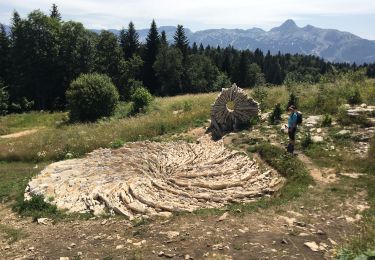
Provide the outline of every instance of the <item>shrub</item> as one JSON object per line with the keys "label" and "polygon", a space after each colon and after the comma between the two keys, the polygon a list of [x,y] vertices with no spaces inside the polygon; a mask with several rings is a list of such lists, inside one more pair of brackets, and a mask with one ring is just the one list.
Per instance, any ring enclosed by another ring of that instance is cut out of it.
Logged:
{"label": "shrub", "polygon": [[371,139],[370,144],[370,145],[368,153],[368,157],[373,160],[375,160],[375,136]]}
{"label": "shrub", "polygon": [[5,88],[6,87],[2,87],[2,83],[0,81],[0,115],[4,115],[7,114],[8,110],[8,103],[9,95]]}
{"label": "shrub", "polygon": [[47,202],[45,202],[44,197],[43,195],[34,195],[30,200],[26,201],[23,200],[23,198],[21,199],[15,204],[13,209],[23,216],[30,216],[34,218],[35,219],[44,216],[55,216],[59,213],[56,205],[51,204]]}
{"label": "shrub", "polygon": [[192,104],[191,100],[188,100],[184,101],[183,111],[185,112],[193,110],[192,109]]}
{"label": "shrub", "polygon": [[331,126],[332,122],[332,117],[330,115],[326,114],[325,114],[322,119],[321,124],[322,127],[327,127]]}
{"label": "shrub", "polygon": [[113,141],[111,143],[110,141],[109,147],[112,148],[118,148],[122,147],[125,143],[124,141],[120,139],[117,139]]}
{"label": "shrub", "polygon": [[260,108],[263,110],[265,108],[266,102],[265,102],[267,98],[268,94],[267,89],[263,86],[258,86],[254,88],[252,92],[252,95],[255,100],[260,103]]}
{"label": "shrub", "polygon": [[304,135],[301,141],[301,144],[302,148],[306,149],[307,148],[312,144],[312,141],[310,133],[308,133]]}
{"label": "shrub", "polygon": [[287,102],[286,110],[288,110],[288,109],[291,105],[295,105],[293,106],[298,107],[297,104],[297,98],[295,94],[293,93],[291,93],[289,97],[288,104]]}
{"label": "shrub", "polygon": [[133,109],[132,109],[134,113],[138,113],[145,109],[151,102],[153,98],[149,91],[143,87],[138,87],[134,92],[131,97],[131,99],[133,102]]}
{"label": "shrub", "polygon": [[213,84],[213,89],[211,90],[218,91],[222,89],[220,88],[230,87],[231,83],[229,78],[228,77],[225,73],[219,72],[219,73],[214,83]]}
{"label": "shrub", "polygon": [[269,122],[270,124],[274,124],[280,121],[281,119],[282,111],[281,106],[278,102],[278,104],[276,104],[273,111],[270,115],[269,118]]}
{"label": "shrub", "polygon": [[357,104],[358,104],[362,103],[362,99],[358,88],[354,88],[354,90],[352,90],[347,99],[347,102],[352,105]]}
{"label": "shrub", "polygon": [[73,121],[94,121],[102,117],[107,117],[113,115],[114,112],[119,99],[119,95],[117,90],[108,76],[100,74],[95,73],[91,74],[83,74],[71,83],[66,93],[66,97],[68,102],[70,119]]}

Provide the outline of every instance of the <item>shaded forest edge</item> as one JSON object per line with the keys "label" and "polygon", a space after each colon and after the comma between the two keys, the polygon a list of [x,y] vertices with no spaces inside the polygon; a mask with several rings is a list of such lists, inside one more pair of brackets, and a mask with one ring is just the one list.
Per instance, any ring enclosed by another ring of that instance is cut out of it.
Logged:
{"label": "shaded forest edge", "polygon": [[283,54],[271,55],[269,51],[265,54],[257,48],[254,52],[249,50],[239,51],[230,46],[223,48],[212,46],[206,46],[189,43],[182,25],[178,25],[172,45],[167,42],[165,31],[159,32],[156,24],[153,20],[145,43],[140,43],[133,22],[129,23],[128,28],[121,30],[119,37],[108,31],[103,30],[98,34],[86,29],[81,23],[72,21],[62,21],[58,8],[54,4],[49,15],[47,15],[38,10],[32,12],[24,19],[15,11],[11,20],[10,34],[6,33],[5,27],[1,24],[0,33],[0,114],[24,112],[30,110],[65,110],[67,106],[65,94],[71,82],[84,73],[98,73],[108,75],[118,90],[121,100],[128,101],[136,89],[144,86],[155,96],[168,96],[187,93],[199,93],[216,91],[234,82],[241,87],[253,87],[266,84],[277,85],[295,82],[315,83],[329,81],[338,74],[347,73],[361,73],[371,77],[375,77],[375,64],[363,64],[359,66],[355,64],[326,62],[321,58],[314,56]]}

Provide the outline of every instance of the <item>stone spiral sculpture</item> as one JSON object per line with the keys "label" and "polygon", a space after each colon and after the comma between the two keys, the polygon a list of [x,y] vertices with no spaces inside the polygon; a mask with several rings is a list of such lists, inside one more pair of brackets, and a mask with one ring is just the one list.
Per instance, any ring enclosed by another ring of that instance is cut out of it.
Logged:
{"label": "stone spiral sculpture", "polygon": [[96,214],[111,212],[127,216],[131,219],[141,215],[164,215],[179,211],[191,211],[201,208],[221,207],[227,203],[236,202],[248,202],[277,190],[285,180],[274,171],[270,170],[262,171],[256,162],[248,157],[245,153],[231,150],[225,147],[222,140],[214,142],[208,134],[199,139],[197,143],[177,142],[152,142],[148,141],[129,143],[118,149],[99,149],[92,152],[84,158],[66,160],[50,164],[38,175],[29,182],[25,192],[25,199],[29,199],[34,195],[43,194],[46,200],[52,198],[57,207],[72,212],[92,212]]}
{"label": "stone spiral sculpture", "polygon": [[[242,124],[248,121],[251,117],[259,115],[260,111],[259,107],[259,103],[248,97],[244,90],[239,87],[234,83],[230,88],[223,88],[221,92],[217,98],[212,106],[211,115],[211,125],[209,129],[213,134],[214,137],[221,137],[226,132],[230,131],[235,130]],[[227,105],[232,102],[232,109]]]}

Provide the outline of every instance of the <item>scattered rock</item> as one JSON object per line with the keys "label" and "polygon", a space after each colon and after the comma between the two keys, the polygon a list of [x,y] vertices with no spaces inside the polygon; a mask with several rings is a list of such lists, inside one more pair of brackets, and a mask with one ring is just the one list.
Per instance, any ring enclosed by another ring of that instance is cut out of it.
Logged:
{"label": "scattered rock", "polygon": [[288,241],[286,239],[282,239],[281,242],[283,244],[288,244]]}
{"label": "scattered rock", "polygon": [[227,218],[229,214],[228,212],[224,212],[226,213],[222,214],[218,220],[218,221],[222,221],[226,219],[227,219]]}
{"label": "scattered rock", "polygon": [[180,235],[180,232],[176,231],[169,231],[165,232],[160,232],[160,234],[164,234],[165,235],[170,239],[172,239]]}
{"label": "scattered rock", "polygon": [[28,251],[34,251],[35,249],[35,247],[30,247],[29,246]]}
{"label": "scattered rock", "polygon": [[173,258],[174,256],[174,254],[166,253],[162,251],[161,250],[158,254],[159,257],[164,257],[162,256],[169,258]]}
{"label": "scattered rock", "polygon": [[124,245],[118,245],[117,244],[116,249],[120,249],[124,248]]}
{"label": "scattered rock", "polygon": [[297,226],[302,227],[306,227],[306,223],[298,221],[296,223]]}
{"label": "scattered rock", "polygon": [[352,131],[348,130],[342,129],[344,130],[341,130],[335,134],[338,136],[345,136],[351,134],[351,132]]}
{"label": "scattered rock", "polygon": [[69,257],[60,257],[59,260],[69,260]]}
{"label": "scattered rock", "polygon": [[320,143],[324,142],[324,140],[322,136],[319,136],[315,135],[311,137],[312,142],[315,143]]}
{"label": "scattered rock", "polygon": [[319,251],[319,245],[314,241],[310,242],[305,242],[304,245],[311,249],[311,250],[315,252]]}
{"label": "scattered rock", "polygon": [[173,216],[173,213],[171,212],[162,211],[164,212],[159,212],[157,215],[164,218],[169,218]]}
{"label": "scattered rock", "polygon": [[348,177],[355,179],[358,179],[359,177],[365,175],[361,173],[339,173],[340,175]]}
{"label": "scattered rock", "polygon": [[293,226],[294,222],[296,222],[296,219],[294,218],[284,217],[286,216],[280,216],[279,218],[284,220],[287,224],[289,226]]}
{"label": "scattered rock", "polygon": [[337,245],[337,243],[333,240],[330,238],[328,238],[329,242],[333,245]]}
{"label": "scattered rock", "polygon": [[38,224],[42,224],[47,225],[52,223],[52,220],[48,218],[38,218],[37,221]]}

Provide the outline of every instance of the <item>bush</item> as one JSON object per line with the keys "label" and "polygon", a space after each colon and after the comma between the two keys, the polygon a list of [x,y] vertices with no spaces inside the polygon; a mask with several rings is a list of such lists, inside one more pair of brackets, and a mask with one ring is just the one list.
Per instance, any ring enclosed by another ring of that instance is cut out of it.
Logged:
{"label": "bush", "polygon": [[66,93],[66,96],[68,103],[70,119],[73,121],[94,121],[102,117],[107,117],[113,115],[114,112],[119,99],[119,93],[109,77],[101,74],[94,73],[92,74],[82,74],[75,80],[71,83]]}
{"label": "bush", "polygon": [[269,118],[269,122],[270,124],[274,124],[280,121],[281,119],[282,111],[281,106],[278,102],[278,104],[276,104],[273,111],[270,115]]}
{"label": "bush", "polygon": [[214,83],[213,84],[213,89],[211,90],[217,91],[221,90],[221,89],[226,87],[230,87],[231,83],[229,78],[228,77],[225,73],[219,72],[219,73]]}
{"label": "bush", "polygon": [[302,148],[306,149],[307,148],[312,144],[312,141],[310,133],[306,133],[308,134],[304,135],[301,141],[301,144]]}
{"label": "bush", "polygon": [[5,88],[6,87],[2,87],[2,83],[0,81],[0,115],[4,115],[7,114],[8,110],[8,103],[9,95]]}
{"label": "bush", "polygon": [[44,197],[43,195],[34,195],[30,200],[26,201],[22,200],[24,199],[19,199],[19,201],[15,204],[13,209],[17,211],[20,215],[25,216],[30,216],[34,218],[35,219],[42,217],[52,216],[56,216],[59,213],[56,205],[55,205],[45,202]]}
{"label": "bush", "polygon": [[325,114],[322,119],[321,124],[322,127],[327,127],[331,126],[332,122],[332,117],[330,115],[326,114]]}
{"label": "bush", "polygon": [[131,99],[133,102],[133,109],[132,109],[134,113],[138,113],[145,109],[151,102],[153,98],[149,91],[143,87],[138,87],[134,92],[131,97]]}
{"label": "bush", "polygon": [[297,104],[297,98],[295,94],[293,93],[291,93],[289,97],[288,104],[287,102],[286,110],[288,110],[288,109],[291,105],[295,105],[293,106],[298,107]]}
{"label": "bush", "polygon": [[252,92],[252,96],[256,101],[260,103],[260,106],[261,110],[265,109],[266,104],[265,100],[266,101],[268,94],[267,89],[263,86],[258,86],[254,88]]}
{"label": "bush", "polygon": [[362,99],[358,88],[354,88],[354,90],[352,90],[347,99],[347,102],[352,105],[358,104],[362,103]]}

